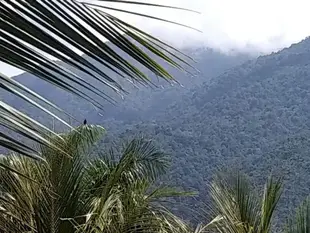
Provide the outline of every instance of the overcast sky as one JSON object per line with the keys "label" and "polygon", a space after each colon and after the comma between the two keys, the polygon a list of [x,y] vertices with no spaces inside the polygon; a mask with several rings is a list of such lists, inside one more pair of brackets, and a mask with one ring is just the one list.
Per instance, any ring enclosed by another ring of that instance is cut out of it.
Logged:
{"label": "overcast sky", "polygon": [[[148,2],[171,5],[192,9],[201,12],[201,14],[192,13],[188,13],[178,10],[169,10],[161,8],[132,7],[131,9],[144,13],[168,19],[192,26],[202,31],[202,33],[196,32],[192,30],[169,24],[143,18],[132,16],[125,14],[117,14],[122,18],[141,27],[151,33],[178,47],[191,46],[205,46],[219,49],[225,52],[232,49],[251,52],[253,50],[267,53],[278,50],[291,44],[299,41],[310,35],[310,0],[164,0],[144,0]],[[8,75],[15,75],[19,71],[0,62],[0,71]]]}

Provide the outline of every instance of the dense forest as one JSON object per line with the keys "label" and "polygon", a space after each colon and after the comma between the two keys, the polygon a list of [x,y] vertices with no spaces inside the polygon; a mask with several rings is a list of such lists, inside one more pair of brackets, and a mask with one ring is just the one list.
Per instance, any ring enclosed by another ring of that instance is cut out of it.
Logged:
{"label": "dense forest", "polygon": [[[200,195],[194,200],[190,200],[181,208],[176,210],[184,214],[192,203],[208,203],[207,184],[218,167],[234,167],[245,171],[259,187],[263,184],[270,173],[284,176],[285,188],[278,215],[281,220],[309,194],[309,169],[310,159],[308,152],[310,148],[309,139],[310,113],[309,109],[310,89],[310,39],[308,38],[274,54],[254,58],[243,54],[225,55],[209,49],[187,50],[197,61],[195,67],[201,71],[192,76],[179,73],[178,79],[185,87],[175,86],[171,87],[161,83],[165,89],[157,88],[150,92],[142,88],[137,91],[128,84],[129,94],[115,106],[107,104],[104,113],[87,104],[81,104],[81,101],[60,91],[47,92],[49,86],[33,78],[25,78],[29,74],[24,74],[16,77],[19,81],[28,80],[25,84],[46,97],[53,97],[56,103],[81,120],[85,117],[89,122],[102,124],[108,131],[100,146],[107,147],[112,143],[141,134],[155,140],[160,147],[172,156],[172,168],[164,179],[172,185],[180,186],[187,190],[198,190]],[[52,121],[44,116],[37,116],[35,108],[28,109],[24,103],[14,101],[8,96],[8,102],[12,102],[14,106],[21,106],[42,121]],[[198,211],[202,205],[198,204],[197,208],[192,208]],[[191,213],[184,216],[190,218]]]}
{"label": "dense forest", "polygon": [[[308,154],[310,148],[309,139],[309,103],[310,45],[310,38],[279,52],[253,60],[248,61],[241,65],[233,68],[182,95],[182,99],[170,105],[163,114],[150,119],[127,125],[125,130],[119,130],[117,123],[112,125],[110,132],[115,132],[115,139],[120,133],[124,138],[136,134],[143,134],[155,139],[164,148],[173,155],[172,169],[168,180],[184,187],[199,191],[201,200],[207,201],[206,186],[217,166],[233,166],[247,172],[258,185],[262,185],[266,177],[271,173],[284,176],[285,186],[279,217],[282,218],[294,208],[309,194],[309,166],[310,160]],[[109,135],[105,140],[109,141]]]}

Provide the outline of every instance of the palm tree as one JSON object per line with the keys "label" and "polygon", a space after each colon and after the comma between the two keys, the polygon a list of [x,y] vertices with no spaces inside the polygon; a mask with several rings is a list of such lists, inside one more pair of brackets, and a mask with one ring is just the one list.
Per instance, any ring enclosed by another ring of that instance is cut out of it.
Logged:
{"label": "palm tree", "polygon": [[[161,5],[134,1],[120,0],[97,0],[93,1],[79,0],[55,0],[51,1],[41,0],[1,0],[0,5],[0,61],[20,69],[90,102],[95,106],[102,109],[102,100],[113,101],[106,90],[111,90],[121,94],[126,92],[114,77],[118,76],[145,85],[152,83],[149,77],[125,58],[119,55],[118,50],[123,52],[154,74],[168,81],[175,81],[173,77],[154,59],[150,57],[148,53],[175,68],[183,70],[184,66],[189,64],[186,56],[176,49],[147,33],[115,16],[111,12],[121,12],[164,21],[172,23],[166,20],[130,11],[131,6],[168,7]],[[37,150],[13,136],[11,132],[44,145],[54,146],[45,136],[55,132],[9,105],[1,98],[0,103],[0,146],[31,157],[40,158]],[[59,120],[68,126],[71,126],[56,113],[64,112],[49,100],[45,99],[20,83],[0,72],[0,86],[1,92],[7,91],[22,99]],[[95,62],[99,64],[103,69],[96,66]],[[121,4],[128,6],[122,9]],[[175,9],[184,10],[180,8],[170,7]],[[90,77],[86,81],[85,76]]]}
{"label": "palm tree", "polygon": [[227,233],[266,233],[271,232],[272,222],[272,218],[282,192],[282,184],[281,179],[276,179],[271,176],[265,185],[262,196],[261,197],[258,191],[252,188],[246,176],[238,172],[225,171],[227,172],[218,172],[210,186],[210,192],[213,203],[211,207],[214,217],[212,221],[205,226],[199,226],[196,231],[201,233],[210,230]]}
{"label": "palm tree", "polygon": [[1,190],[0,203],[0,232],[10,233],[31,232],[75,233],[80,232],[98,233],[149,232],[185,232],[189,229],[182,221],[165,208],[162,201],[174,196],[188,195],[188,193],[179,192],[171,188],[155,185],[155,180],[167,170],[167,156],[155,147],[152,142],[142,138],[134,139],[125,144],[123,149],[119,152],[113,149],[97,158],[91,158],[92,149],[104,131],[102,127],[87,125],[83,125],[69,133],[61,135],[64,140],[52,136],[52,141],[58,145],[58,149],[42,146],[40,150],[45,161],[37,161],[23,155],[17,154],[1,158],[3,164],[21,173],[12,172],[6,169],[0,171]]}

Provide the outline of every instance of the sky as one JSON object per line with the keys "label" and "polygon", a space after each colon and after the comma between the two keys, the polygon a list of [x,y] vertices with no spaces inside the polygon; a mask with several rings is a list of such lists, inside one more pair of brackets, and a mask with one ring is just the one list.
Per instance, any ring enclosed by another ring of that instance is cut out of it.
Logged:
{"label": "sky", "polygon": [[[199,32],[184,27],[121,13],[112,12],[128,22],[133,24],[177,47],[209,47],[226,52],[231,50],[235,50],[243,52],[253,52],[269,53],[288,46],[301,40],[310,35],[310,13],[309,15],[310,4],[310,0],[164,0],[143,0],[147,2],[182,7],[201,12],[199,13],[192,13],[179,10],[171,9],[131,6],[130,10],[163,18],[191,26],[203,32]],[[10,66],[0,63],[0,72],[10,76],[20,73],[21,71]],[[123,6],[115,3],[113,6]],[[129,9],[127,5],[126,10]]]}

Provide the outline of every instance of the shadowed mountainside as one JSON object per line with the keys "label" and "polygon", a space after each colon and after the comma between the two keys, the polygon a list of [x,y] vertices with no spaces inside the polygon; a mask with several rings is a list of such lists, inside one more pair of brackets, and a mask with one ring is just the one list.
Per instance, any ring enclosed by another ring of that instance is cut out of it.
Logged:
{"label": "shadowed mountainside", "polygon": [[271,173],[283,176],[285,183],[285,188],[278,217],[283,220],[297,204],[309,194],[310,180],[310,152],[310,39],[308,38],[299,43],[276,53],[266,56],[262,56],[255,60],[248,61],[241,65],[231,69],[203,84],[182,95],[182,99],[169,105],[164,112],[149,120],[144,120],[134,124],[128,123],[119,128],[117,122],[110,122],[109,126],[115,137],[110,135],[105,139],[107,143],[118,136],[125,137],[136,134],[143,134],[154,139],[167,151],[172,154],[172,170],[167,180],[188,189],[194,189],[200,192],[199,200],[208,201],[206,186],[216,168],[224,166],[240,168],[249,174],[253,178],[257,185],[262,185],[266,177]]}

